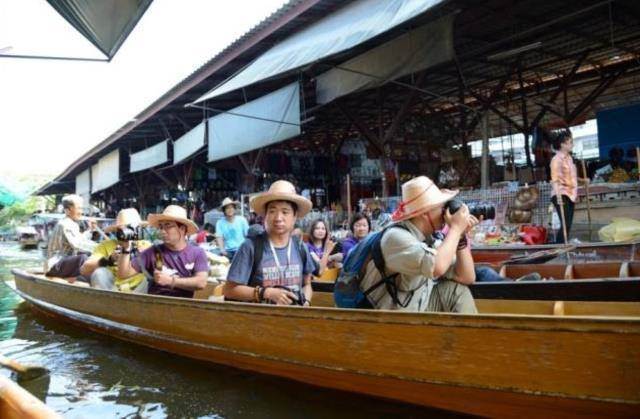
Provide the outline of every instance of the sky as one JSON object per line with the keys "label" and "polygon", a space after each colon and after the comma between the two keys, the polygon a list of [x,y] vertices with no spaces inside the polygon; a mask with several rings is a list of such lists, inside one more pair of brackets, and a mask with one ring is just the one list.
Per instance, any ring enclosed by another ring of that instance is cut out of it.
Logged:
{"label": "sky", "polygon": [[[107,137],[208,60],[281,6],[284,0],[155,0],[110,63],[0,58],[0,176],[8,178],[29,174],[54,176],[60,173],[84,153]],[[59,55],[88,58],[103,58],[100,52],[77,32],[43,0],[0,0],[0,50],[7,54]]]}

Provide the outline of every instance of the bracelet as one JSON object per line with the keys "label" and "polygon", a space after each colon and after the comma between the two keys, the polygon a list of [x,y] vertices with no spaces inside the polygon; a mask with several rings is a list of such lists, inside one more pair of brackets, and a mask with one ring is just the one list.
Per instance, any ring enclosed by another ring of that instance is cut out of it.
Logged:
{"label": "bracelet", "polygon": [[259,296],[259,300],[258,302],[262,303],[264,301],[265,291],[266,293],[266,288],[260,286]]}
{"label": "bracelet", "polygon": [[131,251],[129,250],[123,250],[125,249],[121,250],[121,254],[131,254]]}
{"label": "bracelet", "polygon": [[256,286],[254,289],[253,300],[253,302],[259,303],[260,301],[259,295],[260,293],[260,286]]}

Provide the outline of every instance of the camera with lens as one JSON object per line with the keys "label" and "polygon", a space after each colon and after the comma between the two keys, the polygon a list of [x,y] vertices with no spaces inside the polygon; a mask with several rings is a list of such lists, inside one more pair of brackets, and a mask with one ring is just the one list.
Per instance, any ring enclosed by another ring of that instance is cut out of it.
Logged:
{"label": "camera with lens", "polygon": [[[486,203],[468,203],[469,213],[477,218],[483,217],[484,220],[491,219],[495,219],[495,208],[492,204]],[[444,204],[444,211],[449,210],[452,215],[459,210],[464,204],[461,200],[453,199]]]}
{"label": "camera with lens", "polygon": [[140,239],[140,232],[139,227],[136,227],[128,225],[123,227],[119,227],[116,231],[116,239],[119,241],[135,241]]}

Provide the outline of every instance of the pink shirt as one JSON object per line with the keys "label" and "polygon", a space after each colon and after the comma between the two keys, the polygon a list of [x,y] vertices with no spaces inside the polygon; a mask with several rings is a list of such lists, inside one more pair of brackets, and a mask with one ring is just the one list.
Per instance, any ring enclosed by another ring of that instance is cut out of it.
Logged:
{"label": "pink shirt", "polygon": [[554,194],[556,197],[558,194],[568,196],[571,201],[575,202],[577,198],[577,169],[570,154],[566,154],[560,151],[558,151],[550,162],[551,176]]}

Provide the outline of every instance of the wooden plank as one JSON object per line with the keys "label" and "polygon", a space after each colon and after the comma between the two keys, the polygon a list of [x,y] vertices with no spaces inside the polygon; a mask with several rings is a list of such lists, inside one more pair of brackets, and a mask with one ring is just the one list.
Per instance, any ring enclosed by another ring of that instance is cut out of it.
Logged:
{"label": "wooden plank", "polygon": [[4,419],[23,419],[27,418],[38,419],[60,419],[61,417],[41,401],[7,377],[0,375],[0,417]]}

